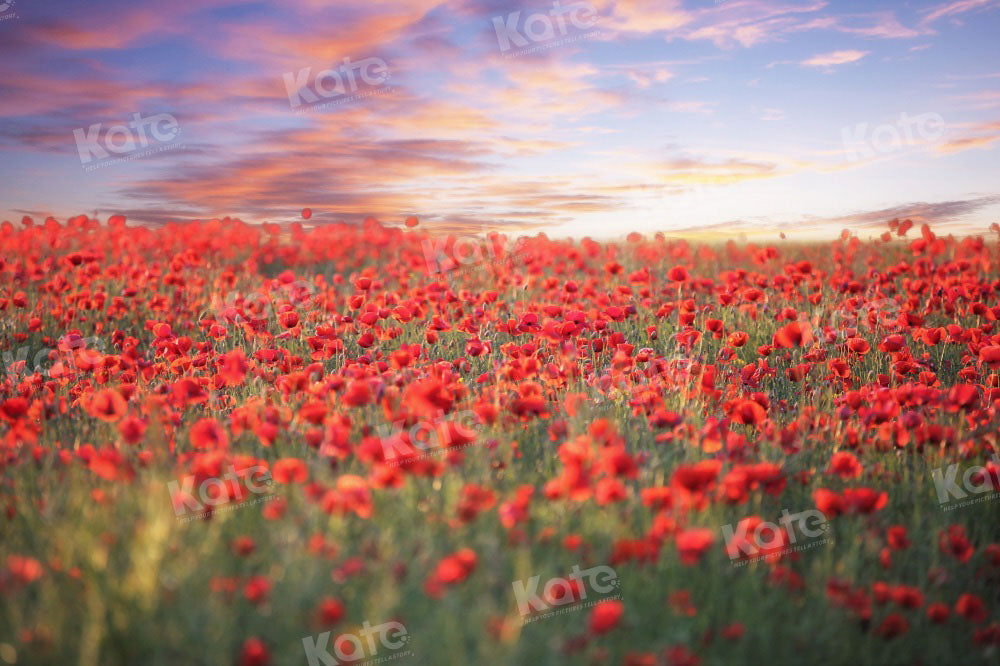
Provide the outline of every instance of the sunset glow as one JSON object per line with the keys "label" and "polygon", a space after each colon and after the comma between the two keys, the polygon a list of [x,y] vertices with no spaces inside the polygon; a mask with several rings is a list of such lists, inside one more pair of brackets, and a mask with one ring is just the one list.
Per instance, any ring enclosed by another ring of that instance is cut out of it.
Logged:
{"label": "sunset glow", "polygon": [[[999,217],[1000,4],[995,0],[909,2],[794,0],[526,2],[499,0],[239,3],[209,0],[170,4],[126,1],[37,3],[18,0],[0,15],[2,41],[0,215],[9,218],[123,213],[135,224],[235,215],[248,222],[291,221],[305,204],[314,208],[314,223],[375,217],[391,224],[415,214],[431,228],[541,230],[560,236],[615,235],[629,231],[714,230],[729,234],[778,230],[832,236],[845,227],[863,229],[902,216],[950,230],[982,230]],[[176,121],[176,131],[143,138],[130,125],[137,113],[146,119],[165,114]]]}

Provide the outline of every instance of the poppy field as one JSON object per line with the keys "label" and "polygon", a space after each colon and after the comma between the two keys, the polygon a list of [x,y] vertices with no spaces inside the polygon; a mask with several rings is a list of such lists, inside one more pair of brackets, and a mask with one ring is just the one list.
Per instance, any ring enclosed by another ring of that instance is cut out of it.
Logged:
{"label": "poppy field", "polygon": [[137,227],[120,216],[3,223],[0,231],[0,664],[237,664],[494,664],[993,664],[1000,656],[1000,227],[968,237],[945,236],[909,220],[892,220],[869,241],[845,232],[831,242],[706,242],[633,234],[619,241],[432,234],[418,220],[311,225],[307,209],[302,224],[253,226],[231,218]]}

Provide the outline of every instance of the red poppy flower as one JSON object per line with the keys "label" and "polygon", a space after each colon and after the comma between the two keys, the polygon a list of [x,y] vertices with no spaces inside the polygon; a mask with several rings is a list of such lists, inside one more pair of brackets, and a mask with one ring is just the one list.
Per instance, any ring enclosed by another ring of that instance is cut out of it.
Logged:
{"label": "red poppy flower", "polygon": [[675,537],[676,546],[682,563],[686,565],[694,565],[699,563],[703,555],[711,546],[715,538],[714,532],[706,528],[694,528],[681,531]]}
{"label": "red poppy flower", "polygon": [[898,585],[891,589],[890,594],[893,602],[902,608],[911,609],[921,608],[924,603],[924,597],[921,591],[915,587],[903,585]]}
{"label": "red poppy flower", "polygon": [[749,340],[749,335],[745,332],[739,331],[731,334],[728,338],[728,342],[730,346],[738,348],[743,347]]}
{"label": "red poppy flower", "polygon": [[936,624],[942,624],[948,620],[950,613],[948,605],[940,602],[936,602],[929,605],[927,609],[927,616],[930,621]]}
{"label": "red poppy flower", "polygon": [[450,411],[455,398],[454,395],[442,381],[435,379],[430,379],[422,381],[414,382],[407,387],[404,393],[403,402],[416,416],[431,419],[436,419],[443,413]]}
{"label": "red poppy flower", "polygon": [[843,492],[844,503],[851,512],[855,513],[870,514],[885,507],[888,501],[888,496],[886,492],[879,492],[867,487],[861,487],[859,488],[847,488]]}
{"label": "red poppy flower", "polygon": [[305,463],[301,460],[297,458],[283,458],[277,460],[272,464],[271,471],[272,477],[275,482],[284,484],[293,483],[304,483],[308,477],[308,469]]}
{"label": "red poppy flower", "polygon": [[951,410],[963,409],[967,410],[973,408],[978,399],[978,391],[976,386],[972,384],[955,384],[950,390],[948,394],[948,400],[952,405]]}
{"label": "red poppy flower", "polygon": [[836,358],[828,360],[827,364],[832,374],[833,375],[842,379],[850,378],[850,367],[844,359],[840,358]]}
{"label": "red poppy flower", "polygon": [[780,328],[775,334],[773,338],[773,343],[775,347],[784,348],[788,348],[812,344],[813,338],[811,329],[808,325],[798,321],[794,321]]}
{"label": "red poppy flower", "polygon": [[318,624],[325,628],[331,627],[337,624],[345,616],[345,610],[341,601],[331,597],[323,597],[319,603],[316,612],[317,620]]}
{"label": "red poppy flower", "polygon": [[245,557],[253,553],[257,546],[251,537],[243,535],[234,539],[231,544],[231,549],[233,553],[241,557]]}
{"label": "red poppy flower", "polygon": [[988,616],[987,611],[983,602],[978,596],[970,593],[965,593],[960,596],[955,605],[955,613],[963,617],[974,624],[978,624],[986,620]]}
{"label": "red poppy flower", "polygon": [[124,416],[128,409],[126,401],[118,391],[113,389],[104,389],[94,394],[90,401],[88,409],[90,415],[101,420],[109,422],[114,422],[119,420]]}
{"label": "red poppy flower", "polygon": [[866,355],[870,350],[870,344],[864,338],[856,337],[852,337],[847,340],[848,349],[851,351],[860,355]]}
{"label": "red poppy flower", "polygon": [[495,504],[496,498],[495,494],[487,488],[478,484],[468,483],[461,490],[457,512],[459,518],[463,523],[467,523],[473,520],[480,512],[488,510]]}
{"label": "red poppy flower", "polygon": [[236,386],[242,383],[247,373],[249,368],[246,357],[241,349],[236,349],[231,352],[221,355],[218,368],[218,374],[227,386]]}
{"label": "red poppy flower", "polygon": [[606,633],[614,628],[619,624],[624,613],[624,606],[622,602],[618,600],[604,600],[597,603],[591,611],[589,622],[589,629],[592,634],[598,635]]}
{"label": "red poppy flower", "polygon": [[42,577],[44,571],[40,562],[32,557],[15,555],[8,555],[6,562],[7,570],[12,577],[18,582],[22,584],[28,584]]}
{"label": "red poppy flower", "polygon": [[675,266],[669,270],[667,275],[668,279],[674,282],[681,283],[687,281],[689,278],[689,274],[686,268],[682,266]]}
{"label": "red poppy flower", "polygon": [[877,347],[881,351],[891,353],[897,352],[905,347],[905,338],[901,335],[897,334],[887,335]]}
{"label": "red poppy flower", "polygon": [[1000,346],[989,346],[979,349],[979,358],[992,369],[1000,368]]}
{"label": "red poppy flower", "polygon": [[974,548],[966,535],[964,527],[960,525],[951,525],[947,530],[939,532],[939,548],[942,553],[950,555],[962,563],[967,562],[972,556],[974,552]]}
{"label": "red poppy flower", "polygon": [[358,407],[366,405],[372,401],[372,397],[368,382],[364,380],[354,380],[349,384],[347,389],[344,394],[342,399],[345,404],[352,407]]}
{"label": "red poppy flower", "polygon": [[21,397],[17,397],[6,400],[0,404],[0,413],[7,421],[15,421],[23,417],[28,412],[29,404],[25,398]]}
{"label": "red poppy flower", "polygon": [[857,478],[861,476],[863,469],[856,456],[849,452],[837,452],[831,457],[830,466],[830,471],[844,479]]}
{"label": "red poppy flower", "polygon": [[835,517],[845,513],[846,505],[842,497],[834,491],[824,488],[818,488],[813,493],[813,499],[817,509],[828,518]]}
{"label": "red poppy flower", "polygon": [[890,547],[894,550],[904,550],[910,546],[910,541],[907,535],[906,527],[895,525],[887,528],[887,541]]}
{"label": "red poppy flower", "polygon": [[755,400],[739,400],[733,408],[729,415],[734,422],[749,425],[756,427],[763,423],[767,417],[766,410]]}
{"label": "red poppy flower", "polygon": [[745,625],[739,622],[735,622],[724,627],[721,633],[723,637],[729,640],[737,640],[743,636],[745,632]]}
{"label": "red poppy flower", "polygon": [[613,478],[605,478],[598,481],[595,491],[595,500],[599,506],[603,506],[615,502],[622,501],[628,497],[625,486],[619,479]]}
{"label": "red poppy flower", "polygon": [[250,637],[243,644],[238,662],[239,666],[268,666],[271,662],[271,655],[265,643],[257,637]]}
{"label": "red poppy flower", "polygon": [[701,662],[697,655],[692,652],[684,645],[676,645],[668,648],[665,652],[667,666],[700,666]]}
{"label": "red poppy flower", "polygon": [[368,484],[363,477],[351,474],[345,474],[338,478],[335,489],[338,505],[341,511],[349,511],[361,518],[366,519],[371,517],[373,510],[372,494]]}
{"label": "red poppy flower", "polygon": [[245,585],[243,591],[244,597],[253,604],[259,604],[264,603],[267,599],[271,589],[271,583],[265,576],[252,576]]}
{"label": "red poppy flower", "polygon": [[468,548],[464,548],[441,559],[425,585],[425,590],[429,596],[436,597],[441,595],[443,585],[455,585],[465,580],[475,569],[477,565],[478,558],[475,552]]}
{"label": "red poppy flower", "polygon": [[207,417],[201,419],[192,425],[189,431],[189,439],[193,448],[201,450],[219,450],[227,448],[229,441],[228,436],[224,428],[214,419]]}
{"label": "red poppy flower", "polygon": [[905,617],[897,613],[890,613],[878,627],[875,631],[876,635],[886,639],[890,639],[907,633],[909,629],[909,624]]}
{"label": "red poppy flower", "polygon": [[139,442],[143,439],[146,429],[146,422],[141,419],[134,417],[129,417],[120,421],[118,425],[119,433],[124,441],[129,444],[135,444]]}

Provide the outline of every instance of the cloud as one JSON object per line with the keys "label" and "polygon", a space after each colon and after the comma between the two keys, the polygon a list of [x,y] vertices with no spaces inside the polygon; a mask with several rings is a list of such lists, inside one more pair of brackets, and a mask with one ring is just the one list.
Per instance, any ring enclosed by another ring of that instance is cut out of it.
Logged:
{"label": "cloud", "polygon": [[977,110],[982,110],[1000,107],[1000,90],[986,90],[953,97],[955,99],[964,102],[966,107]]}
{"label": "cloud", "polygon": [[940,153],[951,154],[977,148],[988,148],[1000,139],[1000,121],[971,126],[971,130],[974,134],[941,142],[935,146],[935,150]]}
{"label": "cloud", "polygon": [[846,64],[859,61],[869,53],[868,51],[848,50],[841,50],[814,56],[800,63],[802,66],[817,67],[829,67]]}
{"label": "cloud", "polygon": [[976,74],[952,74],[945,77],[950,80],[974,80],[985,79],[1000,78],[1000,72],[988,72],[990,73]]}
{"label": "cloud", "polygon": [[[614,211],[622,205],[619,198],[594,193],[584,180],[569,178],[547,178],[530,181],[517,180],[500,168],[508,158],[530,156],[571,148],[569,143],[542,137],[535,139],[498,135],[492,132],[465,133],[461,139],[415,138],[431,113],[437,112],[446,118],[464,117],[460,108],[410,97],[405,102],[416,129],[394,112],[385,112],[388,125],[379,125],[383,110],[356,108],[328,117],[316,116],[310,128],[263,132],[246,138],[238,153],[175,166],[158,175],[137,180],[120,189],[119,195],[138,210],[143,203],[159,210],[200,211],[201,217],[231,214],[253,220],[279,219],[304,206],[312,206],[316,221],[359,221],[369,215],[391,220],[415,213],[431,221],[456,218],[486,220],[495,225],[519,227],[561,224],[582,213]],[[385,136],[397,130],[406,138],[392,139]],[[425,135],[438,129],[433,125],[426,125]],[[368,126],[371,130],[359,131],[353,125]]]}
{"label": "cloud", "polygon": [[667,70],[662,68],[649,71],[645,71],[638,68],[629,68],[626,73],[629,79],[638,87],[644,89],[651,87],[655,83],[664,83],[675,76]]}
{"label": "cloud", "polygon": [[625,106],[630,96],[625,92],[601,88],[596,82],[602,71],[592,64],[576,63],[553,58],[546,60],[499,60],[496,76],[502,78],[502,83],[487,86],[471,81],[462,91],[468,97],[477,99],[497,115],[530,119],[534,122],[541,118],[551,123],[558,116],[578,117]]}
{"label": "cloud", "polygon": [[619,38],[655,34],[671,39],[678,38],[692,41],[707,40],[724,50],[738,47],[749,48],[760,44],[783,41],[788,35],[806,31],[828,31],[872,39],[909,39],[934,32],[925,26],[907,27],[889,10],[837,15],[822,13],[834,7],[824,0],[796,3],[782,2],[778,0],[733,0],[691,3],[685,8],[678,1],[646,0],[639,2],[606,0],[600,6],[600,13],[609,17],[601,23],[602,28],[615,30]]}
{"label": "cloud", "polygon": [[786,117],[785,111],[779,108],[766,107],[758,110],[760,120],[767,121],[773,121],[784,120]]}
{"label": "cloud", "polygon": [[716,102],[701,101],[695,100],[679,100],[675,101],[664,102],[664,106],[670,111],[680,113],[686,113],[712,115],[715,111]]}
{"label": "cloud", "polygon": [[988,231],[985,227],[965,219],[970,215],[1000,203],[1000,194],[981,197],[938,202],[915,202],[874,210],[860,211],[840,216],[822,216],[808,215],[795,220],[774,220],[769,218],[735,219],[705,225],[689,226],[670,230],[684,234],[703,235],[707,238],[716,238],[730,234],[757,236],[774,236],[780,233],[795,233],[801,237],[834,237],[843,229],[887,229],[887,223],[893,219],[910,219],[917,224],[928,223],[935,231],[976,233]]}
{"label": "cloud", "polygon": [[937,152],[946,153],[955,153],[975,148],[986,148],[999,139],[1000,139],[1000,134],[988,137],[968,137],[950,140],[939,144],[936,148]]}
{"label": "cloud", "polygon": [[936,6],[928,11],[920,23],[928,25],[946,17],[953,17],[974,10],[993,8],[1000,6],[997,0],[957,0],[957,1]]}
{"label": "cloud", "polygon": [[767,42],[780,41],[785,34],[799,29],[803,22],[802,15],[811,14],[823,9],[828,4],[822,1],[799,5],[793,5],[764,1],[730,0],[712,7],[701,9],[692,23],[678,33],[687,40],[709,40],[720,48],[727,49],[739,46],[746,48]]}
{"label": "cloud", "polygon": [[[105,0],[100,3],[41,3],[0,46],[0,147],[8,153],[0,192],[12,207],[41,209],[63,196],[114,204],[154,222],[231,214],[253,221],[285,218],[309,204],[317,220],[356,219],[372,214],[388,219],[412,213],[440,224],[494,223],[519,228],[646,213],[686,192],[751,189],[731,185],[823,169],[817,147],[827,145],[815,115],[774,98],[773,80],[750,57],[738,73],[733,50],[759,47],[766,59],[791,58],[792,67],[831,68],[861,60],[866,65],[909,46],[898,41],[931,35],[940,22],[969,17],[998,3],[972,0],[935,5],[920,13],[854,9],[826,0],[590,0],[600,16],[591,40],[539,42],[540,50],[508,59],[499,51],[492,19],[521,10],[521,27],[529,14],[550,12],[549,0],[302,0],[234,6],[232,0],[198,0],[163,14],[144,1]],[[183,130],[183,148],[80,180],[73,129],[128,122],[134,112],[175,114]],[[373,55],[389,65],[391,93],[309,113],[292,113],[282,75],[310,67],[312,73]],[[996,146],[997,131],[979,113],[935,149],[944,155]],[[976,110],[1000,107],[1000,92],[982,89],[996,81],[994,73],[967,92],[956,86],[926,103]],[[833,104],[819,118],[836,128],[846,110]],[[695,153],[664,152],[663,144],[681,138]],[[788,145],[783,154],[750,153],[775,142]],[[813,50],[799,51],[805,35],[824,38]],[[53,177],[30,182],[22,166]],[[825,193],[795,192],[807,204]],[[935,43],[943,62],[953,46]],[[777,127],[758,122],[784,120],[785,112],[794,118]],[[898,40],[882,50],[875,40]],[[695,91],[684,85],[712,80]]]}
{"label": "cloud", "polygon": [[952,223],[960,221],[969,214],[1000,203],[1000,195],[989,195],[970,199],[963,199],[930,203],[926,202],[913,202],[876,210],[856,212],[847,215],[821,218],[809,218],[813,224],[821,222],[851,227],[864,226],[868,227],[885,225],[894,218],[904,219],[908,218],[917,223]]}
{"label": "cloud", "polygon": [[194,14],[220,4],[223,0],[206,0],[200,3],[180,3],[165,14],[157,6],[147,6],[111,0],[101,5],[102,12],[84,5],[69,10],[65,7],[58,8],[56,17],[31,17],[24,27],[28,40],[37,44],[59,49],[97,51],[121,50],[131,46],[154,43],[185,33],[185,24],[190,22]]}
{"label": "cloud", "polygon": [[820,30],[828,30],[868,38],[895,39],[907,39],[929,34],[926,29],[909,28],[901,24],[890,10],[870,13],[823,17],[814,19],[795,27],[793,31]]}
{"label": "cloud", "polygon": [[654,171],[659,175],[659,181],[677,185],[718,185],[731,184],[751,180],[775,177],[781,173],[778,163],[772,162],[761,162],[735,158],[718,162],[710,162],[702,159],[678,158],[663,162],[653,166]]}
{"label": "cloud", "polygon": [[609,19],[601,22],[601,26],[615,29],[621,33],[633,33],[644,34],[674,31],[692,22],[695,15],[684,9],[680,0],[617,0],[614,4]]}

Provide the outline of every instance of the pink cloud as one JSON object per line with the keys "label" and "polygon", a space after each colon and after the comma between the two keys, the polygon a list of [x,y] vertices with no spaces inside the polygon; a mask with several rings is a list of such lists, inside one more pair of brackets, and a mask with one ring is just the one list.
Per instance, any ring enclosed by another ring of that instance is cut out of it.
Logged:
{"label": "pink cloud", "polygon": [[814,56],[800,63],[802,66],[819,67],[830,67],[859,61],[869,53],[868,51],[848,50],[841,50]]}
{"label": "pink cloud", "polygon": [[957,1],[941,5],[934,8],[923,18],[922,23],[928,25],[942,18],[956,16],[977,9],[994,8],[1000,6],[997,0],[957,0]]}

